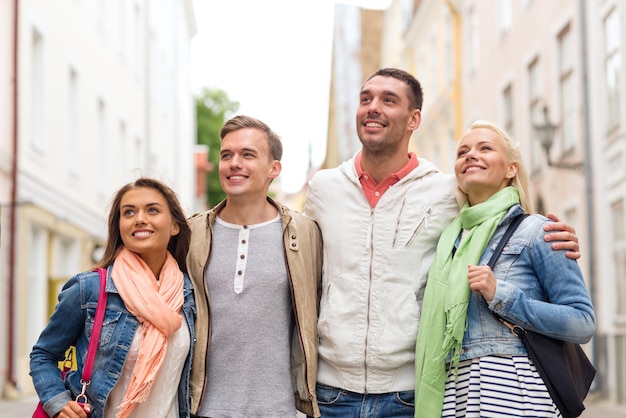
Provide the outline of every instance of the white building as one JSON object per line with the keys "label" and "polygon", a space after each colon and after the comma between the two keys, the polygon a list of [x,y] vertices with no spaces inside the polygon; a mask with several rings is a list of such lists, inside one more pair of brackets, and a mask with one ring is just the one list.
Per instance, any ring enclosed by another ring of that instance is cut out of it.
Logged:
{"label": "white building", "polygon": [[[0,283],[10,291],[2,293],[2,318],[7,318],[8,324],[0,339],[0,384],[6,397],[32,392],[28,363],[30,350],[54,307],[59,286],[72,275],[91,267],[106,236],[105,218],[112,194],[122,185],[142,175],[159,178],[176,190],[185,209],[190,213],[194,207],[195,173],[194,169],[195,111],[189,80],[189,44],[196,30],[191,0],[100,0],[90,1],[68,0],[21,0],[19,4],[17,24],[18,140],[16,182],[17,189],[14,236],[9,236],[9,210],[3,205]],[[1,141],[0,185],[5,185],[6,150],[12,149]],[[7,37],[2,36],[2,57]],[[3,33],[12,25],[1,25]],[[8,17],[2,9],[2,23]],[[1,107],[5,106],[4,88]],[[4,186],[0,191],[5,202]]]}

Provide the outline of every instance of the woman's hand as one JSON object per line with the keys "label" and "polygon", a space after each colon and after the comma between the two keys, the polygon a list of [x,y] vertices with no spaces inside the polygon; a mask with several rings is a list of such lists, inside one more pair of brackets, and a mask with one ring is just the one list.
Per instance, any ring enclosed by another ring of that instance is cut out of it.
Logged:
{"label": "woman's hand", "polygon": [[486,265],[476,266],[478,265],[468,265],[468,279],[470,287],[472,291],[480,293],[486,301],[490,302],[495,297],[496,287],[496,279],[491,268]]}
{"label": "woman's hand", "polygon": [[91,407],[90,404],[80,404],[75,401],[70,401],[64,406],[59,414],[57,414],[55,418],[88,418],[91,411]]}

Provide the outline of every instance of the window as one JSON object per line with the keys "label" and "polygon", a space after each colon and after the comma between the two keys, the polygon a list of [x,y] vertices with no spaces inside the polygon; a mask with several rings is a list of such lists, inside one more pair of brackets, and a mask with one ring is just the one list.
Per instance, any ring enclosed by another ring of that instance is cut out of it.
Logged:
{"label": "window", "polygon": [[454,20],[449,8],[445,8],[444,13],[444,46],[445,60],[444,69],[446,77],[446,83],[450,83],[454,81],[455,74],[454,69],[455,64],[454,53]]}
{"label": "window", "polygon": [[514,129],[514,104],[512,86],[510,84],[505,87],[502,94],[503,104],[503,126],[505,130],[510,136],[515,137],[513,129]]}
{"label": "window", "polygon": [[133,152],[130,154],[133,156],[132,165],[131,169],[140,169],[144,164],[144,159],[143,157],[145,152],[144,151],[142,141],[140,137],[135,137],[133,144]]}
{"label": "window", "polygon": [[616,290],[617,315],[626,318],[626,239],[624,209],[624,203],[621,199],[611,204],[612,238],[613,257],[615,269],[614,274]]}
{"label": "window", "polygon": [[543,103],[541,97],[541,85],[539,67],[539,61],[537,58],[531,62],[527,69],[528,85],[529,110],[530,124],[530,138],[531,143],[529,147],[531,151],[530,168],[531,171],[535,171],[539,169],[541,156],[541,146],[538,139],[534,133],[534,125],[537,124],[543,123]]}
{"label": "window", "polygon": [[118,16],[117,23],[117,39],[118,51],[123,63],[126,59],[127,35],[126,9],[127,0],[118,0],[117,9]]}
{"label": "window", "polygon": [[620,44],[620,27],[618,11],[613,9],[607,16],[604,22],[604,38],[606,98],[607,109],[606,114],[607,130],[613,129],[619,125],[620,111],[620,79],[621,67]]}
{"label": "window", "polygon": [[95,13],[96,25],[101,32],[105,34],[106,28],[106,16],[107,8],[105,0],[96,0]]}
{"label": "window", "polygon": [[508,33],[511,27],[512,23],[512,0],[500,0],[500,30],[502,34]]}
{"label": "window", "polygon": [[127,130],[125,121],[120,121],[118,126],[118,130],[119,148],[121,155],[120,157],[121,173],[126,174],[129,169],[131,164],[130,161],[131,152],[127,137]]}
{"label": "window", "polygon": [[43,36],[37,29],[33,28],[31,42],[31,54],[30,77],[31,93],[30,102],[31,124],[32,130],[30,139],[30,143],[33,149],[40,153],[45,153],[45,116],[44,112],[45,94],[44,44]]}
{"label": "window", "polygon": [[456,142],[455,131],[453,128],[449,128],[446,135],[446,144],[447,152],[447,163],[444,167],[451,167],[451,170],[447,171],[453,172],[454,165],[456,161]]}
{"label": "window", "polygon": [[70,66],[68,75],[67,100],[67,128],[66,155],[68,159],[71,158],[67,165],[70,176],[75,178],[79,178],[82,171],[81,144],[80,137],[80,121],[81,119],[79,101],[78,80],[78,75],[75,69]]}
{"label": "window", "polygon": [[569,25],[561,31],[558,37],[558,58],[560,103],[562,111],[561,125],[562,143],[562,152],[567,152],[572,150],[575,144],[576,120],[575,115],[574,78],[573,74],[574,70],[574,49],[572,43],[572,35]]}
{"label": "window", "polygon": [[[50,262],[51,278],[64,278],[63,283],[67,280],[80,269],[80,263],[81,259],[80,254],[79,244],[76,240],[69,237],[65,237],[52,233],[50,239],[52,256]],[[58,293],[59,289],[55,289],[55,297]]]}
{"label": "window", "polygon": [[49,310],[50,303],[48,297],[47,289],[48,267],[47,262],[48,258],[47,245],[49,237],[48,231],[40,225],[35,224],[30,221],[28,228],[28,262],[26,267],[27,275],[27,288],[29,292],[27,300],[29,316],[28,317],[29,326],[25,330],[29,344],[34,344],[38,338],[38,330],[43,329],[51,312]]}
{"label": "window", "polygon": [[99,194],[105,196],[109,193],[106,187],[108,176],[105,174],[108,172],[107,143],[106,120],[106,105],[103,99],[99,99],[97,105],[97,128],[96,137],[98,141],[95,148],[98,150],[98,157],[95,164],[96,170],[94,174],[95,178],[96,188]]}
{"label": "window", "polygon": [[435,92],[439,91],[440,84],[441,80],[438,78],[441,73],[438,67],[439,65],[439,58],[438,60],[439,53],[437,28],[433,26],[430,31],[428,38],[428,49],[431,59],[426,61],[427,70],[429,74],[429,79],[432,84],[428,86],[426,91],[430,91]]}
{"label": "window", "polygon": [[142,23],[141,10],[139,5],[135,4],[133,9],[132,28],[132,38],[131,42],[132,48],[130,56],[132,61],[131,67],[134,75],[137,80],[141,80],[143,60],[142,47]]}
{"label": "window", "polygon": [[479,64],[479,27],[478,16],[474,5],[469,9],[468,16],[468,32],[467,36],[468,52],[468,61],[470,74],[474,74],[478,70]]}

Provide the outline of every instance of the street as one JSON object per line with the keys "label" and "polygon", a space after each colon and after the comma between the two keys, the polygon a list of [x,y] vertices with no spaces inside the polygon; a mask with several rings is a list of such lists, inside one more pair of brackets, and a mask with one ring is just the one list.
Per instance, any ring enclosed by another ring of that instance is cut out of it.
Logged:
{"label": "street", "polygon": [[[586,409],[580,418],[626,418],[626,405],[619,405],[602,400],[598,401],[590,400],[586,405]],[[34,410],[37,400],[34,396],[14,401],[4,399],[0,400],[0,418],[30,418]],[[304,415],[298,414],[298,418],[304,418]]]}

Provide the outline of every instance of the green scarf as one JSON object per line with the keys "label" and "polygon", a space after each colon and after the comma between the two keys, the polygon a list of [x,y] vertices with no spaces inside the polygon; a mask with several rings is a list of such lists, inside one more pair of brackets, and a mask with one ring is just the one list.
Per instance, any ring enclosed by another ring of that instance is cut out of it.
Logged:
{"label": "green scarf", "polygon": [[[446,358],[450,353],[452,360],[451,367],[456,370],[460,358],[462,341],[467,323],[467,310],[471,292],[468,281],[468,264],[477,264],[497,226],[510,207],[520,202],[518,191],[515,187],[506,187],[493,195],[485,202],[472,206],[465,204],[459,215],[443,232],[439,240],[435,259],[430,269],[422,307],[420,323],[416,346],[415,369],[416,367],[415,417],[441,417],[446,376]],[[462,230],[466,230],[459,245],[453,258],[452,253],[455,242]]]}

